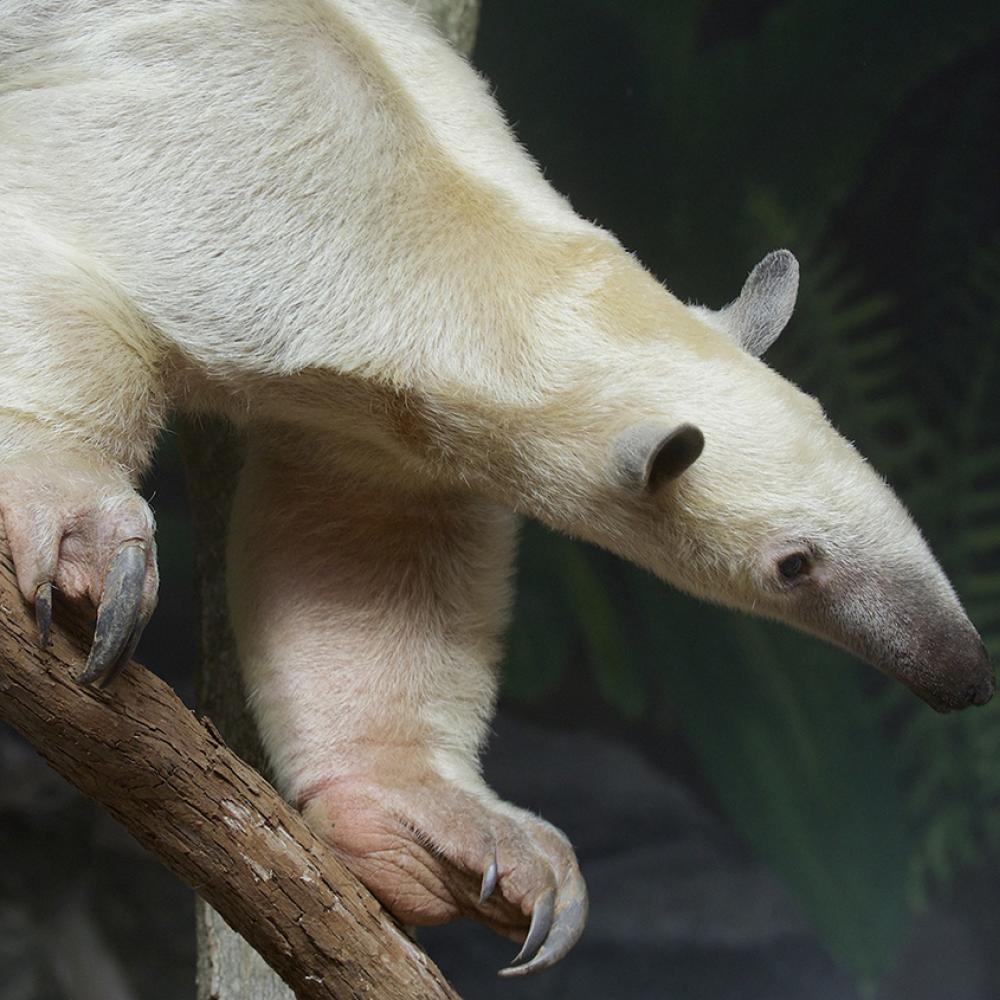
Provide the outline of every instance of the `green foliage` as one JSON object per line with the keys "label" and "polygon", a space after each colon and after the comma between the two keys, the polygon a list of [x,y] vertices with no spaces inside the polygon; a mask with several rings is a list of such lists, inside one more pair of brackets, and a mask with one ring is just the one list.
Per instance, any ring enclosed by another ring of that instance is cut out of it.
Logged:
{"label": "green foliage", "polygon": [[[1000,375],[1000,242],[999,238],[974,255],[965,286],[956,297],[955,324],[968,327],[970,341],[979,345],[966,374],[967,389],[947,427],[941,429],[935,438],[938,498],[925,491],[916,513],[938,523],[937,548],[995,660],[1000,659],[1000,423],[994,390]],[[980,710],[942,719],[914,710],[893,691],[888,707],[901,715],[898,751],[909,793],[910,819],[919,839],[911,861],[910,895],[915,903],[925,902],[931,890],[945,888],[959,869],[984,862],[986,851],[1000,855],[1000,704],[996,701]]]}
{"label": "green foliage", "polygon": [[577,625],[562,585],[561,556],[570,542],[530,524],[525,526],[520,553],[519,585],[514,617],[515,623],[508,645],[503,677],[505,695],[515,701],[529,702],[539,700],[557,689],[570,663]]}
{"label": "green foliage", "polygon": [[571,662],[582,658],[592,674],[602,697],[627,720],[637,720],[648,706],[648,694],[637,669],[636,646],[628,635],[622,615],[609,594],[607,585],[593,565],[594,553],[577,544],[533,524],[526,525],[515,621],[504,672],[505,695],[517,701],[532,701],[558,688]]}
{"label": "green foliage", "polygon": [[833,953],[863,979],[874,979],[897,946],[906,916],[902,890],[907,854],[907,832],[897,789],[882,777],[891,771],[891,752],[883,738],[874,704],[863,696],[858,667],[831,649],[805,647],[800,637],[775,626],[731,615],[681,599],[666,600],[662,588],[645,582],[643,620],[649,632],[648,650],[683,650],[683,654],[661,657],[662,690],[676,711],[681,728],[727,812],[750,844],[789,882]]}
{"label": "green foliage", "polygon": [[[821,399],[832,418],[899,490],[928,535],[995,657],[1000,657],[1000,298],[1000,235],[962,188],[974,182],[995,198],[996,164],[969,140],[994,128],[999,75],[979,48],[1000,33],[1000,7],[981,3],[883,0],[860,5],[783,0],[762,4],[737,33],[712,40],[712,14],[736,9],[729,2],[582,0],[591,17],[629,39],[646,68],[641,100],[650,119],[648,167],[666,201],[642,255],[692,298],[722,304],[753,261],[775,246],[791,246],[802,260],[802,290],[792,329],[768,357],[772,365]],[[568,683],[568,667],[584,661],[606,701],[627,720],[651,714],[658,698],[665,699],[720,801],[750,844],[784,876],[840,961],[870,985],[890,961],[907,928],[907,906],[944,890],[957,872],[1000,855],[1000,698],[989,707],[944,718],[817,641],[688,601],[635,570],[606,571],[597,554],[533,527],[526,533],[522,585],[506,678],[508,697],[541,700]],[[897,225],[905,230],[905,275],[870,266],[878,257],[863,241]],[[920,206],[890,204],[890,189],[917,168],[926,197]],[[946,121],[947,149],[932,151],[919,130],[934,117]],[[916,121],[914,147],[907,150],[893,129],[904,114]],[[950,79],[971,80],[950,105],[933,99]],[[847,206],[865,216],[865,236],[853,237],[842,221]],[[540,152],[560,127],[557,117],[546,119]],[[531,5],[523,36],[537,29],[538,5]],[[554,0],[551,14],[563,25],[573,18]]]}

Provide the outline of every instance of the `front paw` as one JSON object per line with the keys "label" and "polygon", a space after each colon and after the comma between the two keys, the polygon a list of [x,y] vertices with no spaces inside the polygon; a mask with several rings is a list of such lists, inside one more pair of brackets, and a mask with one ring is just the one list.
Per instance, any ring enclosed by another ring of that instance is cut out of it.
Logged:
{"label": "front paw", "polygon": [[107,684],[129,660],[155,605],[158,585],[153,517],[146,503],[119,474],[88,464],[77,457],[26,456],[7,464],[0,473],[0,509],[20,588],[26,600],[34,605],[41,645],[48,645],[52,614],[53,588],[72,604],[97,613],[94,640],[81,682]]}
{"label": "front paw", "polygon": [[302,813],[311,827],[333,846],[343,861],[399,921],[415,925],[437,925],[465,915],[481,921],[505,936],[524,944],[519,954],[501,975],[522,975],[549,967],[566,955],[581,935],[587,916],[587,892],[572,848],[564,834],[541,819],[495,798],[486,788],[472,793],[433,775],[417,774],[410,781],[387,784],[371,779],[354,777],[332,780],[307,796]]}

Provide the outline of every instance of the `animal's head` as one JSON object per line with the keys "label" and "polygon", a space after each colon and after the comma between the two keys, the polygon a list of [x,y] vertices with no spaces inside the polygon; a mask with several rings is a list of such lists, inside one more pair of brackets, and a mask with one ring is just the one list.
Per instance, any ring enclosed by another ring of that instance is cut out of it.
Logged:
{"label": "animal's head", "polygon": [[779,335],[791,314],[797,293],[798,267],[792,254],[782,250],[768,256],[751,274],[738,299],[717,314],[697,307],[705,338],[717,338],[718,351],[702,353],[685,379],[680,422],[644,422],[625,431],[614,445],[618,480],[634,493],[634,510],[646,525],[654,524],[656,556],[647,547],[638,559],[676,585],[704,598],[788,623],[845,648],[899,680],[940,712],[987,702],[995,690],[994,674],[980,638],[915,524],[890,488],[827,420],[818,404],[756,359]]}

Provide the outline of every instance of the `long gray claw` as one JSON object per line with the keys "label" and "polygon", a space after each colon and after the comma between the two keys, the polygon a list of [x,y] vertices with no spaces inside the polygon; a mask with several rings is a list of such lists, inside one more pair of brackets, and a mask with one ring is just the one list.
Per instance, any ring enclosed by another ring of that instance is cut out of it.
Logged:
{"label": "long gray claw", "polygon": [[131,657],[146,622],[141,607],[147,568],[145,548],[139,544],[129,544],[122,547],[113,559],[105,576],[103,593],[99,608],[94,638],[85,670],[79,678],[79,683],[88,684],[98,682],[103,688],[114,679]]}
{"label": "long gray claw", "polygon": [[149,615],[143,615],[138,618],[131,635],[121,654],[113,665],[98,682],[98,687],[104,689],[111,685],[131,660],[149,620]]}
{"label": "long gray claw", "polygon": [[[548,890],[539,898],[532,916],[528,937],[520,953],[511,966],[500,971],[499,975],[503,977],[525,976],[550,967],[562,959],[573,947],[582,933],[586,922],[588,907],[586,888],[581,875],[577,874],[562,889],[553,910],[552,906],[553,890]],[[536,921],[541,905],[547,899],[549,909],[545,927],[546,933],[536,935]]]}
{"label": "long gray claw", "polygon": [[492,895],[496,888],[498,880],[498,867],[495,852],[489,859],[484,872],[479,900],[480,905],[484,904]]}
{"label": "long gray claw", "polygon": [[520,951],[511,964],[512,967],[529,962],[534,958],[546,940],[552,927],[555,905],[555,890],[551,888],[544,891],[535,901],[532,912],[529,931]]}
{"label": "long gray claw", "polygon": [[35,614],[40,646],[44,649],[50,645],[51,637],[53,587],[50,581],[38,586],[35,597]]}

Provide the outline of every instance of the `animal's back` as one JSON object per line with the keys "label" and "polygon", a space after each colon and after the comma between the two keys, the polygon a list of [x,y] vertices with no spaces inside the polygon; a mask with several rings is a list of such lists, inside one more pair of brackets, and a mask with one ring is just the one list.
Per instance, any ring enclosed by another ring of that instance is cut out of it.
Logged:
{"label": "animal's back", "polygon": [[[343,370],[388,373],[400,357],[419,357],[422,346],[407,339],[426,319],[416,314],[432,286],[456,302],[455,288],[440,288],[479,255],[483,274],[501,266],[525,268],[557,243],[596,232],[576,217],[515,142],[480,79],[422,20],[401,4],[359,0],[268,0],[262,3],[125,0],[111,4],[82,0],[73,4],[1,5],[6,50],[0,71],[0,131],[8,154],[0,171],[0,194],[9,213],[24,212],[48,230],[99,259],[153,324],[204,361],[288,370],[331,361]],[[413,302],[389,311],[383,297],[386,288],[415,290]],[[317,357],[317,326],[342,348],[339,358]],[[373,337],[386,348],[372,354]]]}

